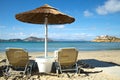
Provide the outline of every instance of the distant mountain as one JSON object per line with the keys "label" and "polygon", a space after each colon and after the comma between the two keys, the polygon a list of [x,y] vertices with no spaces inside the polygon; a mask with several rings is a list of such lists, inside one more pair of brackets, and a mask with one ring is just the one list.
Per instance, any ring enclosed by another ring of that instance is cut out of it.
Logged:
{"label": "distant mountain", "polygon": [[[44,38],[41,38],[33,37],[32,36],[24,39],[10,39],[6,40],[4,39],[0,39],[0,42],[43,42],[44,40]],[[48,39],[48,41],[52,41],[54,40]]]}
{"label": "distant mountain", "polygon": [[3,39],[0,39],[0,42],[5,42],[7,40]]}
{"label": "distant mountain", "polygon": [[15,42],[18,41],[19,42],[24,40],[20,39],[10,39],[7,41],[11,42]]}
{"label": "distant mountain", "polygon": [[102,36],[98,36],[92,41],[95,42],[120,42],[120,38],[114,37],[116,36],[103,35]]}
{"label": "distant mountain", "polygon": [[22,39],[27,42],[30,41],[32,42],[35,41],[37,42],[44,41],[44,38],[31,37],[27,37],[29,38]]}
{"label": "distant mountain", "polygon": [[0,39],[0,42],[20,42],[24,40],[21,39],[10,39],[6,40],[4,39]]}

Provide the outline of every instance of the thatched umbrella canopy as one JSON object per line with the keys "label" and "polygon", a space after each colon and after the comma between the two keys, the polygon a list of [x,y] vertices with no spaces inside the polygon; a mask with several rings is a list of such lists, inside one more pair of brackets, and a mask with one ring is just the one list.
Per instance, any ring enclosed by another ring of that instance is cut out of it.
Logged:
{"label": "thatched umbrella canopy", "polygon": [[47,26],[49,24],[53,25],[51,24],[65,24],[74,22],[76,20],[74,18],[65,14],[50,6],[46,4],[45,5],[30,11],[25,12],[17,14],[16,15],[15,17],[20,21],[29,23],[38,24],[45,24],[45,58],[47,55],[47,36],[48,34],[47,31],[48,33],[47,29],[48,31]]}

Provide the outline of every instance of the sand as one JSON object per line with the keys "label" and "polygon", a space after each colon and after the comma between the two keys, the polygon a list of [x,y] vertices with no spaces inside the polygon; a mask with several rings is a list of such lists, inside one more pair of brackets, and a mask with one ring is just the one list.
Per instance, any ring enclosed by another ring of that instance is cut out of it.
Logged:
{"label": "sand", "polygon": [[[120,80],[120,50],[109,50],[105,51],[79,51],[78,60],[78,62],[82,62],[83,66],[83,68],[81,68],[85,71],[79,74],[67,72],[67,73],[60,74],[59,77],[54,73],[44,74],[37,73],[37,74],[31,76],[29,80]],[[42,56],[44,55],[44,52],[29,52],[29,54],[34,61],[35,57]],[[7,58],[5,57],[5,53],[3,52],[4,53],[0,53],[0,60]],[[49,56],[53,56],[53,53],[55,52],[48,52]],[[0,80],[5,80],[1,75]],[[11,80],[15,78],[13,77],[11,78],[8,79]],[[0,66],[4,65],[2,64],[4,63],[0,63]],[[26,79],[24,78],[20,79],[22,80]]]}

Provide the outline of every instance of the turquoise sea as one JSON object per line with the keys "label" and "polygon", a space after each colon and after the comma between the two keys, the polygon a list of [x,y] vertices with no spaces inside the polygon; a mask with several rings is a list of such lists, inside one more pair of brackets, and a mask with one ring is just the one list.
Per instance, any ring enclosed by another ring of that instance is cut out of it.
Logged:
{"label": "turquoise sea", "polygon": [[[119,42],[105,43],[90,42],[88,41],[54,41],[52,42],[48,42],[48,50],[49,52],[54,51],[60,48],[70,47],[74,47],[78,49],[78,50],[85,51],[90,51],[105,50],[120,50],[120,44]],[[4,52],[6,48],[12,48],[10,47],[15,48],[13,47],[18,48],[23,48],[30,52],[44,52],[44,42],[0,42],[0,52]]]}

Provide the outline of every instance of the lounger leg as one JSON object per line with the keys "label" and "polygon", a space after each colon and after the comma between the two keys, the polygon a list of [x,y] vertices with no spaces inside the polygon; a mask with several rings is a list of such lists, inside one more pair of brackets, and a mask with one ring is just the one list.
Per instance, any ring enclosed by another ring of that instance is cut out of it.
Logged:
{"label": "lounger leg", "polygon": [[59,72],[62,73],[60,64],[57,62],[55,62],[56,72],[58,76]]}
{"label": "lounger leg", "polygon": [[6,80],[11,76],[10,71],[10,66],[7,66],[5,70],[3,71],[3,75]]}
{"label": "lounger leg", "polygon": [[78,74],[80,74],[81,70],[81,66],[78,66]]}
{"label": "lounger leg", "polygon": [[60,63],[59,66],[60,74],[62,74],[62,71]]}
{"label": "lounger leg", "polygon": [[25,72],[28,78],[31,76],[32,72],[32,70],[34,63],[35,62],[31,61],[26,65]]}

